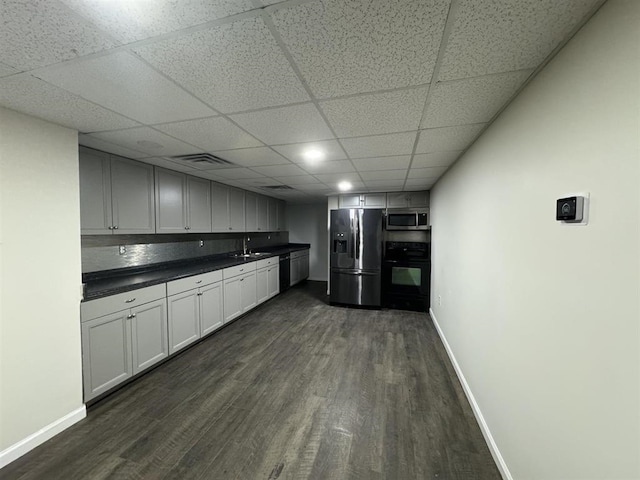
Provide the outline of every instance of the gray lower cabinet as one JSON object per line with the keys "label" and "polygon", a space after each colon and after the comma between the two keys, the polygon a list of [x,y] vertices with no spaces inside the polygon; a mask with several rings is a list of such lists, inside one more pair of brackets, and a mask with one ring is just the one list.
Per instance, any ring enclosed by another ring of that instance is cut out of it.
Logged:
{"label": "gray lower cabinet", "polygon": [[228,322],[233,319],[242,314],[241,287],[240,276],[235,277],[224,280],[223,295],[224,293],[224,323]]}
{"label": "gray lower cabinet", "polygon": [[268,298],[271,298],[275,296],[280,292],[279,277],[279,264],[274,265],[267,268],[268,293]]}
{"label": "gray lower cabinet", "polygon": [[200,294],[199,298],[200,308],[200,331],[202,337],[220,328],[224,323],[223,300],[223,283],[220,281],[200,288]]}
{"label": "gray lower cabinet", "polygon": [[265,301],[269,299],[268,267],[264,267],[256,271],[256,294],[257,298],[256,300],[257,304],[263,303]]}
{"label": "gray lower cabinet", "polygon": [[[168,340],[166,302],[164,284],[81,304],[81,320],[84,400],[88,401],[116,386],[123,381],[153,365],[168,356]],[[123,309],[128,304],[132,307]]]}
{"label": "gray lower cabinet", "polygon": [[198,293],[196,289],[167,297],[169,316],[169,352],[174,353],[199,339],[200,335]]}
{"label": "gray lower cabinet", "polygon": [[257,305],[257,294],[256,271],[252,271],[241,276],[240,281],[241,303],[242,313],[249,311]]}
{"label": "gray lower cabinet", "polygon": [[309,277],[309,250],[300,250],[302,251],[292,252],[290,256],[290,284],[293,285]]}

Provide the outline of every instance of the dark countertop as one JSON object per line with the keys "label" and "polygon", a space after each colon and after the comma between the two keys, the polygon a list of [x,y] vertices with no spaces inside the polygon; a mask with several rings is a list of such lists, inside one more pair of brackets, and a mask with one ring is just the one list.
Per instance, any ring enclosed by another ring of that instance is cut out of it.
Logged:
{"label": "dark countertop", "polygon": [[174,280],[251,262],[296,251],[310,249],[310,244],[290,244],[286,246],[281,246],[259,249],[265,255],[249,258],[240,258],[232,257],[230,253],[187,260],[162,263],[141,267],[136,267],[83,274],[84,292],[84,302],[132,290],[168,282]]}

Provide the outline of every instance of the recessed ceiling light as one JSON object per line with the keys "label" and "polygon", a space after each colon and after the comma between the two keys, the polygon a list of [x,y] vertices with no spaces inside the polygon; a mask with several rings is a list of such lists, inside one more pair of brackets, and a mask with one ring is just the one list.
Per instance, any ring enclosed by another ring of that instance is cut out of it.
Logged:
{"label": "recessed ceiling light", "polygon": [[304,159],[310,162],[314,162],[318,161],[323,160],[325,156],[324,152],[316,148],[312,148],[305,150],[302,154]]}
{"label": "recessed ceiling light", "polygon": [[352,184],[350,182],[346,181],[343,181],[338,184],[338,186],[339,190],[344,191],[350,190],[352,188]]}

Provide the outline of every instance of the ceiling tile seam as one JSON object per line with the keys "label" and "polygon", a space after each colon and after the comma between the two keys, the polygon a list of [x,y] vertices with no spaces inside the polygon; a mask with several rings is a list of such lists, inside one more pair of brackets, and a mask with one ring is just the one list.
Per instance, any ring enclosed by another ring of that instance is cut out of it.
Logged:
{"label": "ceiling tile seam", "polygon": [[[524,69],[523,71],[529,70],[531,73],[508,100],[500,107],[493,117],[488,120],[485,125],[470,143],[463,149],[458,157],[443,174],[439,176],[434,185],[435,186],[446,174],[449,170],[463,158],[467,151],[471,149],[475,143],[502,113],[519,95],[528,85],[553,59],[564,47],[588,22],[598,11],[605,4],[607,0],[601,0],[584,17],[581,22],[578,22],[565,38],[558,44],[540,64],[531,71],[531,69]],[[469,77],[473,79],[479,77]],[[515,72],[521,71],[517,70]]]}
{"label": "ceiling tile seam", "polygon": [[[318,0],[291,0],[285,1],[275,4],[267,5],[261,5],[264,11],[268,13],[272,11],[298,6],[310,3],[317,1]],[[252,0],[252,2],[255,6],[257,4],[256,0]]]}
{"label": "ceiling tile seam", "polygon": [[[122,147],[122,146],[106,140],[96,137],[89,137],[95,139],[114,147],[126,148],[128,150],[139,153],[141,155],[145,155],[147,156],[137,157],[137,160],[140,160],[144,158],[153,158],[153,156],[148,154],[144,152],[139,151],[134,148]],[[88,146],[82,145],[79,138],[78,140],[79,146],[83,146],[86,148],[90,148],[96,150],[103,151],[96,148]],[[108,153],[112,155],[117,155],[109,152],[103,152]],[[80,134],[82,135],[89,136],[88,134]]]}
{"label": "ceiling tile seam", "polygon": [[314,94],[288,49],[275,26],[271,17],[266,11],[262,11],[262,17],[264,22],[276,42],[296,75],[325,123],[332,134],[335,140],[343,151],[347,160],[350,162],[352,167],[364,185],[363,179],[357,171],[346,150],[340,141],[333,127],[326,116],[324,112],[321,108]]}
{"label": "ceiling tile seam", "polygon": [[321,97],[317,98],[318,102],[324,103],[336,100],[342,100],[366,96],[376,95],[404,91],[418,90],[425,87],[429,87],[429,83],[420,83],[422,84],[409,85],[394,88],[377,90],[364,92],[360,92],[343,95],[328,97]]}
{"label": "ceiling tile seam", "polygon": [[415,138],[407,171],[403,186],[403,191],[406,187],[409,176],[421,134],[421,128],[425,119],[427,111],[429,107],[433,90],[439,82],[439,72],[452,30],[460,8],[458,0],[451,0],[447,14],[447,18],[443,30],[436,60],[431,78],[431,82],[428,88],[423,107],[422,114],[418,123],[418,131]]}
{"label": "ceiling tile seam", "polygon": [[528,67],[514,70],[510,70],[498,72],[494,72],[475,76],[464,77],[453,79],[438,81],[438,85],[447,85],[460,83],[481,79],[487,79],[485,78],[504,76],[505,74],[516,73],[524,73],[533,71],[537,67]]}
{"label": "ceiling tile seam", "polygon": [[[109,130],[85,131],[78,130],[79,133],[88,134],[102,132],[124,130],[132,128],[138,128],[145,125],[144,123],[130,117],[82,96],[77,94],[57,85],[52,84],[46,80],[37,76],[30,72],[22,72],[11,76],[20,75],[27,75],[45,83],[55,89],[63,91],[76,98],[80,99],[116,115],[136,123],[137,125],[121,129]],[[4,79],[9,77],[3,77]]]}
{"label": "ceiling tile seam", "polygon": [[[207,22],[194,26],[188,27],[152,37],[127,43],[123,43],[115,38],[115,41],[120,44],[115,47],[84,55],[60,62],[34,68],[24,71],[29,72],[61,66],[71,65],[125,51],[133,53],[133,49],[154,44],[207,29],[257,17],[261,14],[262,9],[254,9]],[[91,23],[92,27],[102,32],[95,24]],[[109,39],[114,38],[109,35]]]}

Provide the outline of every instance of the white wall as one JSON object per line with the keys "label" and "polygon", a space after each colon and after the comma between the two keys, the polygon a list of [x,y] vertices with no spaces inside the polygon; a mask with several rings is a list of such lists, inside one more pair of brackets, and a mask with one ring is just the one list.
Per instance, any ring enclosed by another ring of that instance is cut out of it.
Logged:
{"label": "white wall", "polygon": [[327,281],[328,256],[327,247],[327,203],[319,203],[300,205],[287,205],[287,214],[289,234],[289,241],[292,243],[308,243],[311,245],[310,252],[310,280]]}
{"label": "white wall", "polygon": [[[640,278],[640,156],[639,152],[640,78],[640,1],[610,0],[538,76],[432,190],[433,249],[432,310],[503,459],[514,479],[640,479]],[[567,226],[555,221],[555,200],[568,194],[586,191],[592,195],[589,226]]]}
{"label": "white wall", "polygon": [[[81,387],[81,350],[79,309],[81,278],[77,132],[38,119],[0,108],[0,251],[0,467],[51,434],[85,415]],[[43,428],[47,429],[33,438],[27,438]]]}

